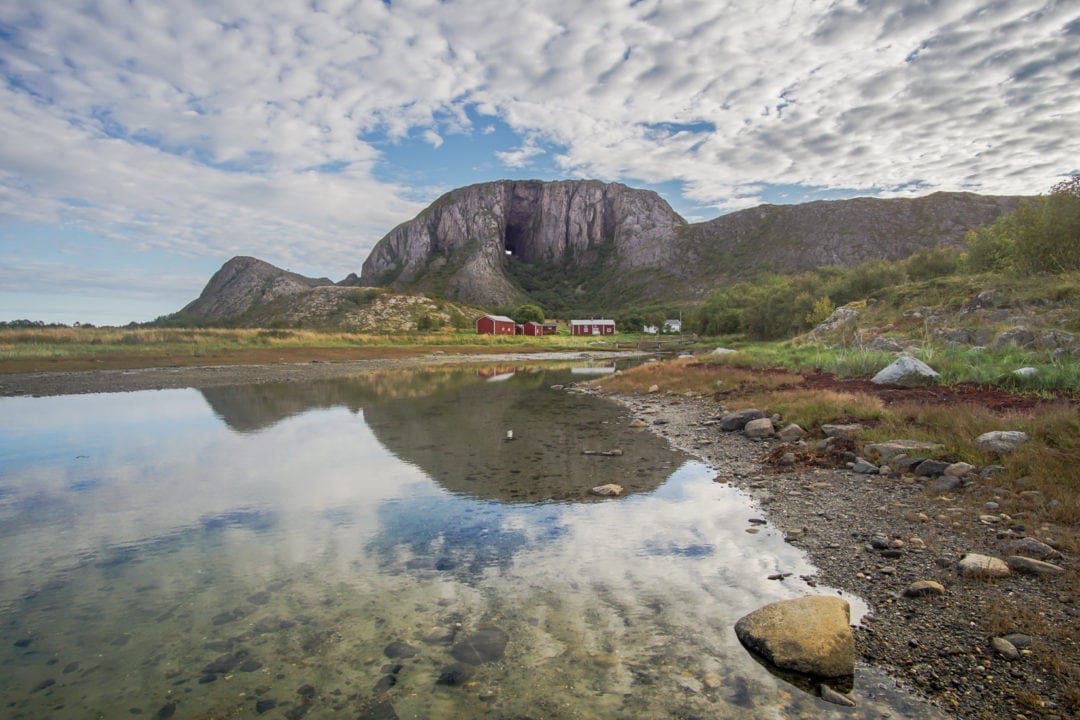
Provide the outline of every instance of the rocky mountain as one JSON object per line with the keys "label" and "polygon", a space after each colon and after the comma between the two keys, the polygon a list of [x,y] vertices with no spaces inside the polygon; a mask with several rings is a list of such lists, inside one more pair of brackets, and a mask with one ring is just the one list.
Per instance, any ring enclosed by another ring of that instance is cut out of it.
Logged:
{"label": "rocky mountain", "polygon": [[481,305],[506,305],[525,299],[529,287],[514,277],[513,271],[523,265],[535,268],[587,267],[618,272],[659,265],[667,258],[669,241],[685,222],[657,193],[593,181],[504,181],[468,186],[446,193],[413,219],[396,227],[377,244],[363,265],[360,283],[434,292]]}
{"label": "rocky mountain", "polygon": [[235,257],[228,261],[211,279],[199,297],[176,314],[158,320],[159,324],[196,324],[262,327],[279,325],[347,330],[359,332],[395,332],[471,323],[476,311],[449,302],[413,294],[399,294],[388,289],[356,286],[356,275],[351,275],[337,284],[326,278],[311,278],[287,271],[252,257]]}
{"label": "rocky mountain", "polygon": [[[784,206],[764,205],[698,223],[687,223],[657,193],[599,181],[520,181],[502,180],[452,190],[381,239],[363,263],[361,275],[351,273],[339,282],[302,276],[250,257],[232,258],[214,275],[200,296],[171,320],[246,326],[280,323],[373,330],[382,323],[375,311],[385,312],[394,328],[414,327],[425,314],[437,323],[461,323],[461,308],[452,309],[420,293],[487,307],[534,301],[552,313],[603,312],[651,301],[687,301],[703,295],[721,283],[747,277],[763,270],[794,272],[825,265],[853,265],[876,258],[899,259],[925,248],[962,244],[965,234],[1016,208],[1023,198],[940,192],[916,199],[861,198]],[[407,292],[405,296],[370,292],[377,286]]]}
{"label": "rocky mountain", "polygon": [[967,231],[978,228],[1018,206],[1021,198],[943,192],[916,199],[852,199],[785,206],[765,205],[694,224],[687,223],[654,192],[594,181],[505,181],[463,187],[442,196],[415,218],[395,228],[377,244],[364,263],[359,283],[435,293],[480,305],[509,305],[529,298],[550,309],[589,305],[596,311],[645,300],[694,298],[723,280],[745,277],[762,270],[792,272],[827,265],[852,265],[874,258],[901,259],[922,248],[961,244]]}

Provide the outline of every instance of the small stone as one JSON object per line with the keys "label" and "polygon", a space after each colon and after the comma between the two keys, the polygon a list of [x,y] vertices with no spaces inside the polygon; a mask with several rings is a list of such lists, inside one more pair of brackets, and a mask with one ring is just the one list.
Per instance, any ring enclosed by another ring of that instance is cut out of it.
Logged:
{"label": "small stone", "polygon": [[860,457],[857,457],[855,462],[851,463],[850,468],[853,472],[861,474],[879,474],[879,467],[871,463]]}
{"label": "small stone", "polygon": [[1014,370],[1012,374],[1017,377],[1024,378],[1029,378],[1037,376],[1039,372],[1038,368],[1027,366],[1029,367],[1024,367]]}
{"label": "small stone", "polygon": [[424,638],[424,642],[435,645],[448,645],[452,643],[456,634],[455,628],[449,627],[438,627],[429,632]]}
{"label": "small stone", "polygon": [[963,479],[953,476],[943,475],[930,481],[929,488],[935,492],[950,492],[959,489],[963,486]]}
{"label": "small stone", "polygon": [[827,437],[831,438],[836,437],[848,439],[853,439],[865,428],[860,424],[854,423],[852,424],[826,424],[821,426],[821,430]]}
{"label": "small stone", "polygon": [[988,501],[990,502],[985,503],[984,507],[986,511],[991,513],[996,512],[1001,509],[999,503],[992,501]]}
{"label": "small stone", "polygon": [[1049,561],[1054,560],[1060,561],[1064,558],[1063,554],[1049,545],[1031,537],[1024,538],[1010,543],[1008,547],[1012,554]]}
{"label": "small stone", "polygon": [[597,486],[590,489],[590,494],[605,497],[616,497],[621,495],[624,490],[622,486],[613,483]]}
{"label": "small stone", "polygon": [[1018,649],[1023,649],[1029,647],[1034,641],[1032,636],[1023,633],[1011,633],[1002,637]]}
{"label": "small stone", "polygon": [[848,707],[856,707],[856,702],[847,695],[837,692],[827,685],[822,684],[820,689],[822,700],[841,706]]}
{"label": "small stone", "polygon": [[983,514],[979,516],[980,523],[989,524],[997,524],[1001,522],[1001,518],[997,515]]}
{"label": "small stone", "polygon": [[881,535],[876,535],[870,538],[870,544],[873,549],[883,550],[889,547],[889,540],[885,537]]}
{"label": "small stone", "polygon": [[1041,576],[1064,574],[1064,568],[1048,562],[1017,555],[1011,555],[1006,558],[1006,562],[1011,569],[1017,572],[1030,575]]}
{"label": "small stone", "polygon": [[630,424],[630,428],[643,428],[648,427],[647,423],[641,419],[635,418]]}
{"label": "small stone", "polygon": [[896,538],[889,542],[889,547],[897,549],[905,547],[905,543],[902,539]]}
{"label": "small stone", "polygon": [[764,412],[758,409],[748,409],[739,411],[726,413],[720,417],[719,428],[724,431],[734,431],[741,430],[745,427],[747,423],[753,420],[766,417]]}
{"label": "small stone", "polygon": [[972,473],[975,469],[974,465],[964,462],[958,462],[947,465],[943,474],[948,476],[960,478]]}
{"label": "small stone", "polygon": [[991,642],[992,647],[997,654],[1009,660],[1016,660],[1020,658],[1020,654],[1017,648],[1009,641],[1001,637],[994,637]]}
{"label": "small stone", "polygon": [[503,656],[508,639],[507,633],[498,627],[488,626],[479,629],[453,646],[451,653],[455,659],[461,662],[473,664],[497,661]]}
{"label": "small stone", "polygon": [[996,578],[1008,576],[1010,572],[1008,565],[999,558],[975,553],[968,553],[959,561],[958,570],[962,576],[976,578]]}
{"label": "small stone", "polygon": [[935,595],[943,595],[946,589],[938,582],[931,580],[921,580],[913,583],[906,588],[903,592],[903,596],[914,598]]}
{"label": "small stone", "polygon": [[471,666],[461,663],[455,663],[443,669],[437,679],[435,684],[446,686],[460,686],[464,684],[472,677],[475,671]]}
{"label": "small stone", "polygon": [[263,714],[276,707],[278,703],[272,699],[261,699],[256,702],[255,709],[258,714]]}
{"label": "small stone", "polygon": [[781,429],[777,434],[778,437],[785,442],[794,442],[801,439],[806,436],[806,431],[802,429],[799,425],[792,423]]}
{"label": "small stone", "polygon": [[384,648],[384,653],[387,657],[392,659],[399,658],[409,658],[419,654],[420,649],[400,641],[394,641]]}
{"label": "small stone", "polygon": [[722,687],[724,681],[723,677],[716,673],[709,672],[704,674],[702,681],[704,685],[707,689],[712,690]]}
{"label": "small stone", "polygon": [[934,477],[943,475],[945,471],[950,465],[950,463],[929,459],[920,463],[915,467],[914,474],[919,477]]}
{"label": "small stone", "polygon": [[656,384],[654,384],[649,387],[647,392],[651,394],[653,394],[659,392],[660,387]]}

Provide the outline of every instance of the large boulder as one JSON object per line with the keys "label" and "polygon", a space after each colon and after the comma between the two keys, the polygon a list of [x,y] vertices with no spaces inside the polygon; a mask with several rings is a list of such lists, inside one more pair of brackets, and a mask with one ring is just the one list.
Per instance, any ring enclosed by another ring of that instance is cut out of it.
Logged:
{"label": "large boulder", "polygon": [[912,386],[930,384],[941,375],[925,363],[913,357],[903,356],[898,358],[875,375],[870,381],[875,384],[892,384]]}
{"label": "large boulder", "polygon": [[720,429],[726,431],[732,431],[743,430],[747,423],[753,420],[765,417],[765,413],[758,409],[746,409],[744,410],[726,413],[721,416],[719,424]]}
{"label": "large boulder", "polygon": [[742,644],[779,668],[821,677],[845,677],[854,674],[855,644],[850,625],[850,608],[848,602],[838,597],[824,596],[807,596],[802,598],[768,604],[741,618],[735,625],[736,634]]}
{"label": "large boulder", "polygon": [[987,452],[1006,453],[1010,452],[1028,441],[1028,435],[1021,431],[993,431],[982,434],[973,441],[976,448]]}

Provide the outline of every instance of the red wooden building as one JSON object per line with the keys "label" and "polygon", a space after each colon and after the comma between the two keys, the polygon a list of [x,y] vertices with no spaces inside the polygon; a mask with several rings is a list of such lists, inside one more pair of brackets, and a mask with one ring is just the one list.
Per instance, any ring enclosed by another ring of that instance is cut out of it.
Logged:
{"label": "red wooden building", "polygon": [[571,335],[610,335],[615,334],[615,321],[610,319],[591,319],[587,320],[570,320]]}
{"label": "red wooden building", "polygon": [[513,320],[505,316],[495,315],[484,315],[476,321],[476,333],[481,334],[508,335],[515,335],[515,324]]}
{"label": "red wooden building", "polygon": [[533,321],[529,321],[523,324],[523,334],[529,336],[539,336],[544,334],[544,324]]}

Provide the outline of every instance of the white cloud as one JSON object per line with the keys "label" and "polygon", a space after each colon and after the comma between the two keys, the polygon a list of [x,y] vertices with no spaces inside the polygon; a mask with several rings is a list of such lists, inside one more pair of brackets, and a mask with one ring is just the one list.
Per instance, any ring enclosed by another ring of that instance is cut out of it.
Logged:
{"label": "white cloud", "polygon": [[[472,129],[466,107],[497,117],[519,134],[521,146],[494,154],[505,167],[522,167],[554,145],[554,161],[569,175],[654,182],[681,181],[689,200],[727,210],[756,203],[767,184],[863,189],[895,194],[961,189],[993,193],[1042,192],[1080,156],[1080,13],[1075,3],[1043,0],[925,2],[921,0],[812,3],[709,2],[522,0],[518,3],[328,2],[178,0],[167,4],[58,1],[0,6],[0,69],[8,79],[0,93],[0,219],[76,225],[132,246],[214,257],[244,252],[311,273],[356,269],[379,236],[420,209],[407,188],[377,179],[377,163],[393,160],[394,145],[374,145],[363,137],[421,138],[437,149],[449,133],[487,134],[490,120]],[[423,177],[418,185],[443,186],[441,177]]]}

